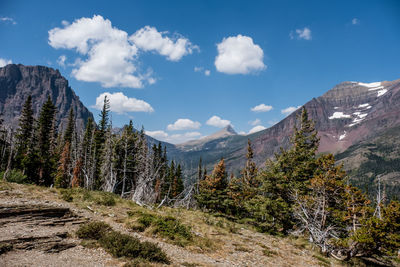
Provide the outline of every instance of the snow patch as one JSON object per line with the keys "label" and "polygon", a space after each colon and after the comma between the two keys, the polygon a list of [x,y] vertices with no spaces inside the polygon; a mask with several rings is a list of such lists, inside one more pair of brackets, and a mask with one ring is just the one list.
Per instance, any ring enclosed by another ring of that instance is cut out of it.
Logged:
{"label": "snow patch", "polygon": [[329,119],[336,119],[347,118],[351,118],[351,115],[344,114],[343,112],[334,112],[332,116],[329,117]]}
{"label": "snow patch", "polygon": [[334,109],[339,109],[339,107],[334,107]]}
{"label": "snow patch", "polygon": [[358,85],[371,88],[381,86],[381,82],[365,83],[358,82]]}
{"label": "snow patch", "polygon": [[345,130],[343,134],[339,136],[339,141],[345,138],[346,136],[346,132]]}
{"label": "snow patch", "polygon": [[379,86],[377,87],[371,88],[367,91],[373,91],[385,88],[383,86]]}
{"label": "snow patch", "polygon": [[379,97],[385,94],[388,90],[386,89],[382,89],[384,90],[379,90],[377,96]]}
{"label": "snow patch", "polygon": [[361,104],[357,107],[359,108],[362,108],[370,106],[369,103],[364,103],[366,104]]}
{"label": "snow patch", "polygon": [[362,119],[366,117],[368,114],[366,113],[364,114],[359,114],[358,117]]}

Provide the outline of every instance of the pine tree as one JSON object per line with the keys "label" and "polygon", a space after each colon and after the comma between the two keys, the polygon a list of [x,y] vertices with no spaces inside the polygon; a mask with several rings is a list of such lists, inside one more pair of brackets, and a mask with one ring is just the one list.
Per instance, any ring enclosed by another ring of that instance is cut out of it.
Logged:
{"label": "pine tree", "polygon": [[94,182],[94,154],[95,150],[94,139],[94,133],[95,126],[92,118],[89,118],[86,124],[84,135],[82,142],[82,170],[84,178],[84,187],[87,189],[92,189]]}
{"label": "pine tree", "polygon": [[109,122],[110,104],[109,99],[105,95],[103,107],[101,112],[100,117],[99,125],[95,132],[95,136],[94,165],[94,189],[100,189],[102,183],[100,173],[101,160],[103,156],[103,151],[106,138],[106,132],[109,126]]}
{"label": "pine tree", "polygon": [[66,129],[64,133],[64,138],[63,142],[64,144],[68,142],[71,144],[72,144],[72,139],[74,132],[75,128],[75,124],[74,113],[72,107],[71,108],[69,114],[67,125]]}
{"label": "pine tree", "polygon": [[181,165],[179,163],[178,165],[173,176],[171,192],[171,198],[176,198],[184,189],[184,188]]}
{"label": "pine tree", "polygon": [[219,163],[215,166],[213,171],[211,175],[205,177],[205,179],[200,182],[199,192],[196,196],[196,200],[198,201],[199,205],[206,208],[210,210],[221,212],[227,212],[226,202],[228,198],[227,185],[228,187],[227,174],[224,159],[221,159]]}
{"label": "pine tree", "polygon": [[56,109],[49,95],[47,100],[42,107],[39,117],[38,124],[38,151],[40,162],[39,179],[39,183],[48,186],[53,183],[53,176],[55,169],[56,163],[54,155],[55,133],[56,133],[55,124],[55,119]]}
{"label": "pine tree", "polygon": [[33,115],[32,102],[32,98],[30,94],[24,103],[19,122],[19,127],[17,131],[16,140],[16,148],[15,163],[16,167],[22,169],[25,174],[26,170],[27,169],[22,166],[22,162],[27,155],[29,149],[32,145],[32,141],[34,130],[34,126],[35,120]]}
{"label": "pine tree", "polygon": [[55,187],[62,188],[68,188],[70,184],[70,177],[71,173],[70,172],[71,165],[70,148],[70,144],[68,140],[65,144],[59,161],[59,165],[55,179]]}

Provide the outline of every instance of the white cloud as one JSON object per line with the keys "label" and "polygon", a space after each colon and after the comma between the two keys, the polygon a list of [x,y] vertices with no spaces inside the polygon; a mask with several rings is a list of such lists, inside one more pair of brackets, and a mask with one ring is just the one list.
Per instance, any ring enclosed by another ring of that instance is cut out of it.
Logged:
{"label": "white cloud", "polygon": [[61,67],[65,67],[65,63],[67,58],[65,55],[61,55],[57,60],[57,62]]}
{"label": "white cloud", "polygon": [[199,129],[201,125],[199,122],[196,122],[189,119],[177,119],[174,124],[170,124],[167,126],[167,130],[171,131],[182,130],[195,129]]}
{"label": "white cloud", "polygon": [[210,76],[210,72],[211,74],[210,70],[205,70],[204,73],[206,76]]}
{"label": "white cloud", "polygon": [[158,130],[154,131],[145,131],[145,134],[150,136],[161,141],[163,141],[168,137],[168,133],[165,132],[161,130]]}
{"label": "white cloud", "polygon": [[195,72],[202,72],[204,68],[203,67],[199,67],[195,66],[194,69]]}
{"label": "white cloud", "polygon": [[352,21],[352,25],[358,25],[360,23],[359,19],[355,18],[353,18]]}
{"label": "white cloud", "polygon": [[188,132],[181,134],[176,134],[170,135],[167,133],[161,130],[156,130],[158,131],[145,131],[146,134],[158,140],[176,144],[182,143],[187,141],[197,139],[201,137],[201,133],[197,132]]}
{"label": "white cloud", "polygon": [[166,36],[165,36],[167,32],[160,32],[154,27],[146,26],[139,30],[131,36],[129,38],[137,47],[145,51],[155,51],[162,55],[167,57],[168,60],[174,61],[178,61],[184,56],[188,54],[192,54],[194,50],[199,50],[198,46],[193,45],[189,40],[183,37],[175,38],[177,40],[173,40]]}
{"label": "white cloud", "polygon": [[284,109],[281,110],[281,113],[287,115],[291,114],[293,112],[301,107],[302,106],[298,106],[296,107],[295,107],[292,106],[288,107]]}
{"label": "white cloud", "polygon": [[260,119],[256,118],[258,119],[256,119],[253,121],[249,121],[249,124],[255,126],[261,123]]}
{"label": "white cloud", "polygon": [[261,131],[262,130],[266,129],[267,128],[261,125],[257,125],[259,126],[256,126],[251,129],[250,130],[248,134],[250,134]]}
{"label": "white cloud", "polygon": [[[76,59],[72,74],[78,80],[90,82],[100,82],[103,87],[119,87],[142,88],[145,82],[152,85],[156,81],[151,75],[151,70],[146,73],[141,73],[137,66],[139,65],[139,48],[145,51],[151,50],[155,50],[163,55],[167,56],[169,60],[176,61],[186,54],[190,53],[194,48],[188,40],[184,38],[180,38],[174,42],[170,39],[157,32],[155,28],[147,26],[139,30],[133,35],[129,37],[127,32],[112,26],[111,21],[95,14],[92,18],[80,18],[71,23],[64,21],[62,23],[63,27],[59,28],[54,28],[49,31],[49,45],[56,49],[65,49],[74,50],[81,55],[81,58]],[[155,47],[147,47],[145,41],[150,39],[151,43]],[[153,40],[149,37],[153,35],[159,36]],[[158,41],[157,45],[151,41]],[[134,41],[138,41],[137,45]]]}
{"label": "white cloud", "polygon": [[17,24],[15,20],[13,18],[7,17],[0,17],[0,21],[3,22],[8,22],[14,24],[12,25],[16,25]]}
{"label": "white cloud", "polygon": [[212,126],[216,127],[221,128],[225,127],[231,124],[231,121],[222,119],[219,117],[214,115],[207,120],[206,124]]}
{"label": "white cloud", "polygon": [[112,93],[113,94],[106,92],[99,95],[96,99],[96,104],[92,107],[101,110],[103,106],[105,95],[110,101],[110,110],[119,114],[123,114],[127,112],[153,112],[154,110],[149,103],[145,102],[145,101],[134,98],[130,98],[124,95],[122,92]]}
{"label": "white cloud", "polygon": [[252,108],[251,107],[251,111],[256,112],[267,112],[273,109],[273,107],[268,105],[262,104],[256,106]]}
{"label": "white cloud", "polygon": [[260,71],[266,68],[266,66],[263,62],[264,53],[262,49],[257,45],[253,43],[253,39],[251,37],[245,36],[239,34],[239,35],[226,38],[223,39],[221,43],[217,44],[218,55],[215,60],[215,65],[217,70],[224,73],[229,74],[246,74],[257,71]]}
{"label": "white cloud", "polygon": [[[304,29],[296,29],[294,34],[294,32],[292,31],[289,33],[290,39],[294,39],[295,37],[298,39],[311,40],[312,38],[312,34],[311,30],[307,27],[302,28]],[[296,34],[296,36],[295,35]]]}
{"label": "white cloud", "polygon": [[0,59],[0,67],[3,67],[9,64],[12,64],[12,61],[10,60],[5,59],[1,58]]}

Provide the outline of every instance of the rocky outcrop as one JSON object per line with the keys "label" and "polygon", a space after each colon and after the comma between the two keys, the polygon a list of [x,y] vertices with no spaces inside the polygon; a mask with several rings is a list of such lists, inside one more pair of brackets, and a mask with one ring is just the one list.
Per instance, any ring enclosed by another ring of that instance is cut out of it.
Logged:
{"label": "rocky outcrop", "polygon": [[15,129],[18,125],[19,117],[24,103],[28,95],[32,95],[33,109],[37,117],[42,105],[46,101],[48,96],[50,96],[58,111],[56,116],[58,124],[62,130],[66,124],[69,112],[72,107],[76,116],[77,127],[82,128],[89,117],[94,118],[92,114],[82,103],[69,85],[67,80],[62,76],[58,70],[42,66],[29,66],[10,64],[0,69],[0,112],[5,124]]}
{"label": "rocky outcrop", "polygon": [[2,234],[0,238],[0,247],[2,248],[0,254],[6,253],[12,250],[39,250],[48,253],[56,253],[76,246],[77,244],[68,239],[68,232],[64,230],[66,225],[72,225],[86,222],[78,216],[71,212],[69,208],[43,205],[8,205],[0,206],[0,226]]}

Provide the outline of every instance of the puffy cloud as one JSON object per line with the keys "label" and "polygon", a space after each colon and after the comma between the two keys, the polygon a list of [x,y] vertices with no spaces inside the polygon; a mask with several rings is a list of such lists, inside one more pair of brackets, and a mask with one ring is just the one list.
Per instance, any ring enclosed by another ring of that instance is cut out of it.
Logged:
{"label": "puffy cloud", "polygon": [[193,45],[188,39],[181,37],[178,38],[174,41],[166,36],[165,37],[166,32],[160,32],[154,27],[146,26],[135,33],[129,38],[136,46],[145,51],[155,51],[162,55],[167,57],[168,60],[174,61],[178,61],[184,56],[188,54],[192,54],[194,50],[199,50],[198,46]]}
{"label": "puffy cloud", "polygon": [[10,60],[5,59],[1,58],[0,59],[0,67],[3,67],[9,64],[12,64],[12,61]]}
{"label": "puffy cloud", "polygon": [[122,114],[128,112],[153,112],[154,110],[150,104],[142,100],[139,100],[135,98],[130,98],[124,95],[122,92],[112,93],[105,92],[99,95],[96,99],[96,103],[93,107],[99,110],[101,110],[103,106],[105,97],[106,95],[110,102],[110,110],[117,113]]}
{"label": "puffy cloud", "polygon": [[296,29],[295,32],[295,34],[292,30],[289,35],[291,39],[294,39],[296,37],[298,39],[310,40],[312,39],[312,35],[311,30],[307,27],[302,28],[304,29]]}
{"label": "puffy cloud", "polygon": [[224,73],[229,74],[246,74],[257,71],[260,71],[266,68],[266,66],[263,62],[264,53],[260,46],[256,45],[251,37],[245,36],[239,34],[239,35],[226,38],[223,39],[221,43],[217,44],[218,54],[215,60],[215,65],[217,70]]}
{"label": "puffy cloud", "polygon": [[154,131],[145,131],[145,134],[150,136],[161,141],[163,141],[168,137],[168,133],[165,132],[161,130],[158,130]]}
{"label": "puffy cloud", "polygon": [[197,132],[188,132],[181,134],[176,134],[170,135],[167,133],[161,130],[156,130],[158,131],[145,131],[146,134],[158,140],[167,142],[175,144],[183,143],[187,141],[197,139],[201,137],[201,133]]}
{"label": "puffy cloud", "polygon": [[355,18],[353,18],[352,21],[352,25],[358,25],[360,23],[359,19]]}
{"label": "puffy cloud", "polygon": [[203,72],[204,70],[204,74],[207,76],[209,76],[211,73],[211,71],[207,69],[202,68],[204,67],[199,67],[195,66],[194,69],[195,72]]}
{"label": "puffy cloud", "polygon": [[214,115],[207,120],[206,124],[212,126],[216,127],[221,128],[225,127],[231,124],[231,121],[222,119],[218,116],[216,116]]}
{"label": "puffy cloud", "polygon": [[293,112],[301,107],[302,106],[298,106],[296,107],[295,107],[292,106],[288,107],[284,109],[281,110],[281,113],[287,115],[291,114]]}
{"label": "puffy cloud", "polygon": [[[75,78],[82,81],[93,82],[100,82],[103,87],[119,87],[142,88],[145,82],[152,85],[156,80],[151,77],[151,70],[146,73],[139,73],[137,66],[138,64],[139,48],[145,51],[154,50],[163,55],[166,55],[169,60],[176,61],[185,55],[191,53],[194,47],[186,38],[180,38],[174,42],[170,39],[157,32],[155,28],[147,26],[137,31],[136,33],[129,37],[127,32],[112,26],[111,21],[95,14],[92,18],[80,18],[71,23],[63,21],[61,29],[57,27],[49,30],[49,45],[56,49],[67,49],[74,50],[83,57],[76,59],[72,74]],[[146,46],[146,40],[151,42],[153,47]],[[153,45],[153,41],[158,43]]]}
{"label": "puffy cloud", "polygon": [[65,63],[67,58],[65,55],[61,55],[57,60],[57,62],[61,67],[65,67]]}
{"label": "puffy cloud", "polygon": [[255,126],[261,123],[260,119],[256,118],[258,119],[252,120],[254,121],[249,121],[249,124]]}
{"label": "puffy cloud", "polygon": [[179,130],[198,129],[199,129],[201,125],[199,122],[195,122],[189,119],[178,119],[174,124],[170,124],[167,126],[167,130],[174,131]]}
{"label": "puffy cloud", "polygon": [[6,22],[11,23],[14,25],[15,25],[17,24],[15,20],[13,18],[7,17],[0,17],[0,21],[2,22]]}
{"label": "puffy cloud", "polygon": [[251,107],[251,111],[256,112],[267,112],[273,109],[273,107],[268,105],[262,104],[256,106],[252,108]]}
{"label": "puffy cloud", "polygon": [[259,126],[256,126],[251,129],[250,130],[248,134],[250,134],[261,131],[262,130],[266,129],[267,128],[261,125],[257,125]]}

